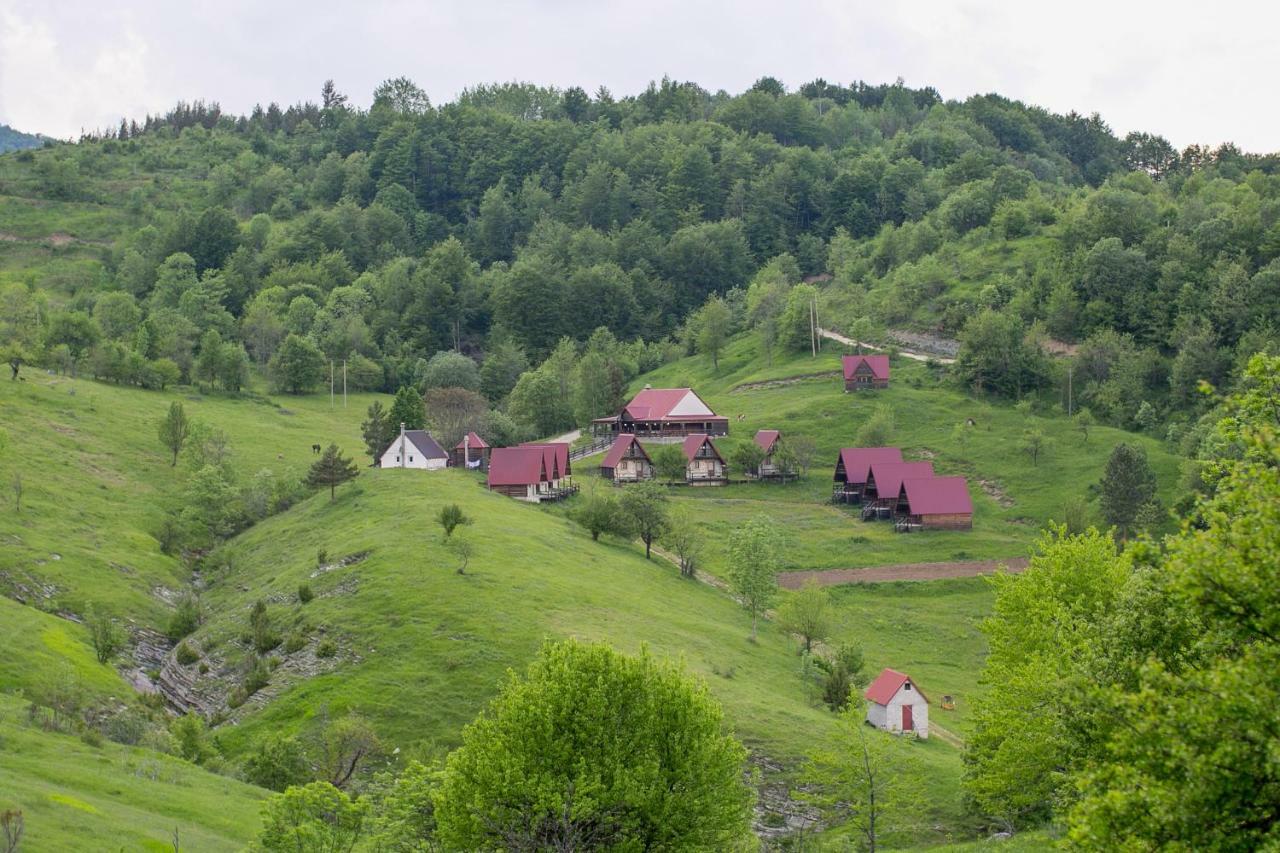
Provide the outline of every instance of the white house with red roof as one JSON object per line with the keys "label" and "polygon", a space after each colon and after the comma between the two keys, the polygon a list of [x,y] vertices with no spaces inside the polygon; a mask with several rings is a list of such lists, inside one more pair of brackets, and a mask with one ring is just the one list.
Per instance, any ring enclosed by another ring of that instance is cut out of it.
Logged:
{"label": "white house with red roof", "polygon": [[864,692],[867,702],[866,721],[880,729],[896,733],[913,732],[922,739],[927,739],[929,726],[929,700],[908,675],[886,667]]}
{"label": "white house with red roof", "polygon": [[627,433],[643,438],[680,438],[693,434],[720,436],[728,434],[728,418],[716,415],[706,403],[690,388],[657,389],[645,387],[617,415],[595,419],[592,423],[593,434],[617,435]]}
{"label": "white house with red roof", "polygon": [[846,392],[860,390],[879,389],[888,388],[890,375],[889,357],[885,355],[844,355],[842,359],[843,378]]}

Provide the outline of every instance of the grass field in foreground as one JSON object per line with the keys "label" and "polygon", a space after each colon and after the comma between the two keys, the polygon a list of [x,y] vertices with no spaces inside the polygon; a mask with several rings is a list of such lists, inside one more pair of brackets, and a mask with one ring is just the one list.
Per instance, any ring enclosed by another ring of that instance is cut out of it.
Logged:
{"label": "grass field in foreground", "polygon": [[23,703],[11,697],[0,696],[0,810],[16,809],[24,813],[25,833],[20,850],[33,853],[80,850],[172,851],[175,829],[183,851],[240,851],[256,835],[262,798],[267,792],[226,777],[215,775],[173,757],[107,742],[95,748],[70,735],[43,732],[22,723]]}

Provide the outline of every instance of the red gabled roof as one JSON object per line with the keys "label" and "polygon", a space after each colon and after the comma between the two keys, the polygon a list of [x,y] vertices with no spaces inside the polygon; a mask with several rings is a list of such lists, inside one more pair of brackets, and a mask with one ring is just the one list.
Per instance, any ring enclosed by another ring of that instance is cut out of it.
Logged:
{"label": "red gabled roof", "polygon": [[885,355],[844,355],[842,361],[844,380],[852,379],[858,367],[864,363],[869,367],[875,379],[889,380],[889,357]]}
{"label": "red gabled roof", "polygon": [[933,474],[932,464],[926,460],[919,462],[899,462],[877,463],[871,466],[868,482],[874,478],[876,491],[879,497],[890,496],[896,498],[899,494],[904,478],[931,478]]}
{"label": "red gabled roof", "polygon": [[554,480],[571,474],[569,451],[570,447],[568,443],[558,442],[539,443],[533,442],[521,443],[520,447],[534,447],[543,449],[547,459],[546,465],[549,478]]}
{"label": "red gabled roof", "polygon": [[843,464],[847,482],[858,484],[865,483],[871,465],[880,462],[902,462],[901,450],[896,447],[877,447],[873,448],[842,448],[839,457]]}
{"label": "red gabled roof", "polygon": [[964,477],[931,477],[929,478],[907,478],[903,480],[902,485],[908,504],[908,510],[911,515],[972,514],[974,506]]}
{"label": "red gabled roof", "polygon": [[776,430],[759,430],[756,434],[754,439],[756,444],[767,454],[771,452],[775,443],[780,439],[780,431]]}
{"label": "red gabled roof", "polygon": [[467,433],[466,437],[455,446],[455,449],[464,449],[464,443],[469,444],[470,449],[481,449],[490,447],[487,443],[473,431]]}
{"label": "red gabled roof", "polygon": [[711,412],[710,407],[689,387],[664,389],[646,388],[642,390],[624,407],[623,412],[634,420],[665,420],[690,421],[725,420],[715,415],[672,415],[670,411],[691,394]]}
{"label": "red gabled roof", "polygon": [[686,459],[691,462],[700,448],[705,444],[709,445],[712,451],[719,460],[723,463],[723,458],[707,434],[689,434],[684,440],[682,447]]}
{"label": "red gabled roof", "polygon": [[927,697],[911,679],[905,674],[886,667],[869,686],[864,693],[865,698],[877,704],[887,705],[906,682],[912,681],[913,689],[918,692],[927,701]]}
{"label": "red gabled roof", "polygon": [[537,484],[548,480],[545,452],[541,447],[520,447],[495,448],[491,454],[488,475],[488,486],[528,485]]}
{"label": "red gabled roof", "polygon": [[632,445],[636,447],[645,458],[650,458],[634,434],[626,433],[620,435],[610,448],[600,466],[602,468],[615,468]]}

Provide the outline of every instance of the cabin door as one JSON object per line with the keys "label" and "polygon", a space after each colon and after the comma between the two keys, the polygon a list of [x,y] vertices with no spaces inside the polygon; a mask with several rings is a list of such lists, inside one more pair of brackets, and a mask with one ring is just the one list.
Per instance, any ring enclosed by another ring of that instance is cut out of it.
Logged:
{"label": "cabin door", "polygon": [[902,731],[914,731],[912,705],[902,705]]}

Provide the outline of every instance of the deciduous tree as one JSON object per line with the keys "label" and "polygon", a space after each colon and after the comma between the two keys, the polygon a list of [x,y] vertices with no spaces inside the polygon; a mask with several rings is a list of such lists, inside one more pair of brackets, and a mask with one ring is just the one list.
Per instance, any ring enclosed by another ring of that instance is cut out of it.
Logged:
{"label": "deciduous tree", "polygon": [[776,575],[781,566],[782,536],[775,523],[766,516],[759,516],[744,523],[730,534],[729,547],[729,578],[731,587],[752,617],[752,641],[756,639],[758,618],[772,603],[777,593]]}

